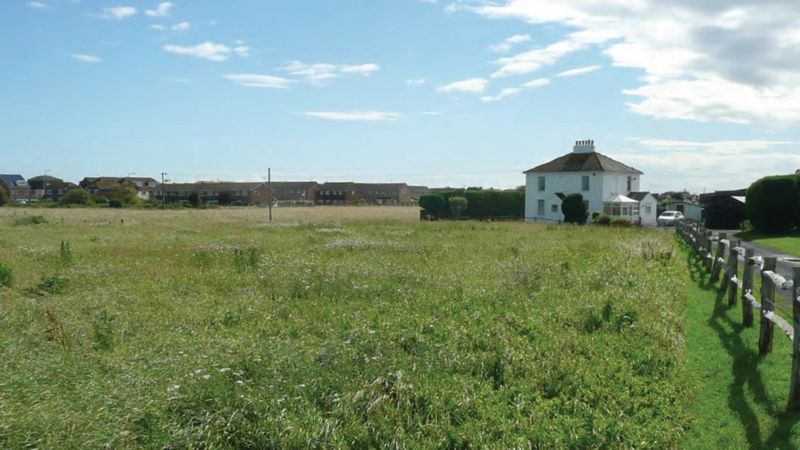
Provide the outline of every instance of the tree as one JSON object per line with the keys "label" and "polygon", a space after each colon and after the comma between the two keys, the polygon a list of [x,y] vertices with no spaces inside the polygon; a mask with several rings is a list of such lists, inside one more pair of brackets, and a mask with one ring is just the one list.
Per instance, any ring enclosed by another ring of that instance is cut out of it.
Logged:
{"label": "tree", "polygon": [[222,206],[226,206],[232,204],[235,198],[234,193],[235,192],[227,191],[221,191],[223,192],[219,192],[218,199],[218,204]]}
{"label": "tree", "polygon": [[199,207],[201,203],[201,199],[199,194],[195,190],[188,195],[188,200],[189,204],[193,207]]}
{"label": "tree", "polygon": [[468,205],[468,201],[466,197],[460,196],[449,197],[448,202],[450,209],[451,214],[453,219],[458,219],[462,216],[463,212],[467,210]]}
{"label": "tree", "polygon": [[92,196],[89,192],[79,188],[73,188],[66,192],[59,202],[63,205],[90,205],[93,203]]}
{"label": "tree", "polygon": [[0,206],[2,206],[6,205],[10,203],[10,199],[6,191],[1,188],[0,189]]}
{"label": "tree", "polygon": [[442,217],[445,210],[445,197],[439,194],[427,194],[420,196],[419,204],[423,209],[425,213],[436,218]]}
{"label": "tree", "polygon": [[745,208],[747,217],[756,230],[763,233],[773,233],[777,234],[790,231],[800,223],[800,175],[786,175],[784,176],[768,176],[755,181],[747,190]]}
{"label": "tree", "polygon": [[138,191],[134,184],[128,183],[114,183],[100,193],[108,201],[116,200],[123,205],[130,205],[138,203]]}
{"label": "tree", "polygon": [[585,224],[588,217],[588,209],[581,194],[577,193],[566,196],[562,202],[561,209],[565,217],[565,222],[568,223]]}

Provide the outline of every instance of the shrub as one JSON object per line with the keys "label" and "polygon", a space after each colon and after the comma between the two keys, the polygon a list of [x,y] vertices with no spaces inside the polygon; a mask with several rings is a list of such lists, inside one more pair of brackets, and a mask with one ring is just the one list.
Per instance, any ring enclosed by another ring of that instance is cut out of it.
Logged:
{"label": "shrub", "polygon": [[[522,218],[524,215],[524,208],[525,196],[524,192],[513,190],[508,191],[492,190],[468,190],[463,193],[468,202],[467,214],[470,218],[477,219],[506,218]],[[454,195],[460,195],[455,192]]]}
{"label": "shrub", "polygon": [[10,204],[10,198],[6,191],[0,188],[0,206],[4,206],[8,204]]}
{"label": "shrub", "polygon": [[599,212],[594,212],[591,214],[591,218],[593,222],[597,220],[601,215]]}
{"label": "shrub", "polygon": [[83,205],[87,206],[92,204],[93,200],[91,194],[83,189],[77,188],[73,188],[64,194],[60,201],[61,205]]}
{"label": "shrub", "polygon": [[610,225],[612,226],[619,227],[630,227],[631,223],[628,219],[624,219],[620,218],[621,219],[614,219],[610,221]]}
{"label": "shrub", "polygon": [[455,196],[448,199],[448,204],[450,208],[451,214],[454,219],[459,219],[466,210],[468,206],[468,202],[467,198],[460,196]]}
{"label": "shrub", "polygon": [[113,325],[114,317],[110,315],[104,310],[95,316],[92,325],[95,343],[95,349],[105,351],[111,350],[113,348],[114,340],[114,332]]}
{"label": "shrub", "polygon": [[420,196],[419,205],[422,207],[425,213],[437,218],[444,217],[445,205],[445,197],[439,194],[427,194]]}
{"label": "shrub", "polygon": [[790,231],[800,223],[800,175],[787,175],[785,176],[771,176],[762,178],[754,182],[747,190],[745,209],[747,218],[756,230],[763,233],[782,233]]}
{"label": "shrub", "polygon": [[13,272],[11,268],[4,264],[0,262],[0,286],[11,287],[13,283]]}
{"label": "shrub", "polygon": [[37,215],[32,216],[25,216],[16,218],[13,223],[14,227],[15,226],[38,225],[47,223],[47,220],[43,216]]}
{"label": "shrub", "polygon": [[612,220],[610,216],[603,214],[593,219],[593,220],[596,225],[601,225],[606,226],[610,225]]}
{"label": "shrub", "polygon": [[108,206],[111,208],[121,208],[123,207],[123,203],[121,200],[117,199],[111,199],[110,201],[109,199]]}
{"label": "shrub", "polygon": [[582,195],[578,193],[567,195],[562,202],[561,209],[567,223],[585,224],[588,217],[588,209],[585,203]]}
{"label": "shrub", "polygon": [[60,294],[66,291],[69,281],[65,276],[57,275],[44,275],[37,286],[37,288],[40,293],[55,294]]}

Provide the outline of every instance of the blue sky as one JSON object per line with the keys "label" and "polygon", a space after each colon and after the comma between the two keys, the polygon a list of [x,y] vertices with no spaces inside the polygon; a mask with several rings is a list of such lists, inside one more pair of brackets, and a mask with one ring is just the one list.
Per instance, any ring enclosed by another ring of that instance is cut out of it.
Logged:
{"label": "blue sky", "polygon": [[260,180],[271,166],[275,179],[405,181],[411,184],[511,187],[525,183],[521,171],[570,151],[574,140],[595,139],[598,150],[644,171],[643,188],[655,191],[687,188],[692,191],[744,187],[759,176],[800,169],[800,4],[783,0],[673,1],[667,9],[656,0],[594,2],[589,0],[427,1],[416,0],[262,1],[175,0],[171,1],[7,0],[0,3],[0,56],[5,63],[0,75],[0,171],[35,176],[46,171],[74,182],[85,176],[132,174],[155,177],[164,170],[174,182],[203,179]]}

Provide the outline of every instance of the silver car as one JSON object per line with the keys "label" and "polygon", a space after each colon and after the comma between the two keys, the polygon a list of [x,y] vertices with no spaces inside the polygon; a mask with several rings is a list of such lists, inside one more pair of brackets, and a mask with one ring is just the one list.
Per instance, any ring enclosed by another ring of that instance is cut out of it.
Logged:
{"label": "silver car", "polygon": [[676,211],[666,211],[660,215],[657,219],[657,224],[660,226],[670,226],[674,225],[679,221],[684,219],[683,213]]}

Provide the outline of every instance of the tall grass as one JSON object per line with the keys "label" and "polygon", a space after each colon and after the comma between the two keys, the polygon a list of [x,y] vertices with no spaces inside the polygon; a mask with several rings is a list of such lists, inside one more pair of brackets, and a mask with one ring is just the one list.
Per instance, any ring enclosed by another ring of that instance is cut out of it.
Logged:
{"label": "tall grass", "polygon": [[[0,299],[0,447],[297,448],[638,447],[676,447],[689,423],[682,323],[686,296],[683,262],[674,257],[672,236],[634,229],[541,226],[516,223],[423,223],[393,220],[301,220],[272,224],[218,216],[154,211],[83,223],[80,211],[56,212],[64,219],[24,229],[1,223],[0,260],[15,261],[16,282]],[[81,250],[79,256],[53,273],[52,257],[64,240]],[[43,282],[55,276],[64,278],[64,287],[39,296]]]}

